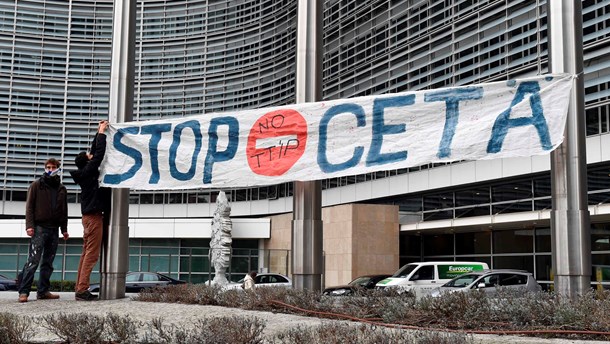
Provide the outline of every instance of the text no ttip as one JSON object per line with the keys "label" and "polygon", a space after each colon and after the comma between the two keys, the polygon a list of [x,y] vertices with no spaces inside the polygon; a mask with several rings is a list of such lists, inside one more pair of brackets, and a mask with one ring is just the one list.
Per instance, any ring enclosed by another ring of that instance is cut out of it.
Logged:
{"label": "text no ttip", "polygon": [[307,138],[307,124],[305,120],[296,110],[284,109],[270,112],[262,116],[255,122],[250,131],[246,150],[248,163],[252,171],[257,174],[267,176],[278,176],[282,175],[290,169],[299,159],[303,154],[305,150]]}

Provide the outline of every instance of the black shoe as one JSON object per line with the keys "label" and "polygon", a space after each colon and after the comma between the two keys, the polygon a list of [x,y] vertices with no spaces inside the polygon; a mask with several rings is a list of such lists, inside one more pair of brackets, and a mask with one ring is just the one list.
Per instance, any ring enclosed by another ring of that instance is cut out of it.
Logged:
{"label": "black shoe", "polygon": [[75,295],[75,300],[80,301],[96,301],[98,298],[98,296],[92,294],[87,290],[83,292],[76,292]]}

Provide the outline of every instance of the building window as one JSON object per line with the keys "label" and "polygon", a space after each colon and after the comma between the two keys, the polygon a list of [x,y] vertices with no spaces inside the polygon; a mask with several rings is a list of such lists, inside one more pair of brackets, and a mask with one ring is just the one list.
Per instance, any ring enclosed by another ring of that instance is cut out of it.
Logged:
{"label": "building window", "polygon": [[536,236],[536,245],[535,247],[536,253],[547,252],[551,253],[551,239],[550,232],[551,234],[550,228],[540,228],[535,230]]}
{"label": "building window", "polygon": [[447,255],[454,256],[454,238],[453,234],[436,234],[436,235],[423,236],[424,248],[424,252],[423,252],[425,256],[442,256]]}
{"label": "building window", "polygon": [[455,233],[456,251],[456,255],[464,255],[487,254],[491,254],[491,231],[483,231],[483,232]]}
{"label": "building window", "polygon": [[493,269],[514,269],[525,270],[534,273],[534,261],[533,256],[529,255],[522,256],[495,256],[493,259]]}
{"label": "building window", "polygon": [[11,200],[14,201],[21,201],[25,202],[27,198],[27,192],[23,191],[19,191],[13,190],[12,193]]}
{"label": "building window", "polygon": [[490,202],[490,192],[489,187],[478,187],[476,188],[471,188],[463,190],[459,190],[455,192],[455,203],[456,207],[468,206],[472,205],[487,204]]}
{"label": "building window", "polygon": [[586,110],[586,134],[587,136],[596,135],[600,133],[600,123],[599,108],[591,108]]}
{"label": "building window", "polygon": [[533,253],[533,243],[534,229],[519,229],[517,230],[503,230],[493,231],[493,250],[494,254],[501,253]]}
{"label": "building window", "polygon": [[532,196],[532,186],[530,180],[519,180],[521,181],[505,182],[492,186],[492,202],[498,202],[531,198]]}

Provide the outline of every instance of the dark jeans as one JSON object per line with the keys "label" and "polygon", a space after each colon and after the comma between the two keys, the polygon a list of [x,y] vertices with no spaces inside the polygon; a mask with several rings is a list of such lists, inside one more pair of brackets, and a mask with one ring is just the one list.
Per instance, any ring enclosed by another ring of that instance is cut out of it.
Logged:
{"label": "dark jeans", "polygon": [[47,228],[39,226],[35,226],[35,232],[30,241],[28,260],[23,269],[19,275],[19,294],[25,294],[29,295],[34,278],[35,273],[40,263],[40,269],[38,283],[38,294],[43,294],[49,291],[50,287],[50,278],[53,271],[53,263],[58,245],[59,228]]}

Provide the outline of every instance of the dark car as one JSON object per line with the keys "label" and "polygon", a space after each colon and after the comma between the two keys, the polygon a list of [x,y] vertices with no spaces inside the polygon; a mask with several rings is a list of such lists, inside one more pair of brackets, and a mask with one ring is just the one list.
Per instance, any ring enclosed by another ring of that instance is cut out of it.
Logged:
{"label": "dark car", "polygon": [[[144,289],[161,286],[181,284],[185,284],[185,281],[177,280],[161,274],[152,272],[129,272],[126,276],[126,293],[137,293]],[[92,284],[88,290],[92,292],[99,292],[100,286],[99,284]]]}
{"label": "dark car", "polygon": [[325,288],[322,295],[339,296],[352,295],[360,290],[374,289],[376,284],[380,281],[391,276],[390,274],[380,274],[378,275],[367,275],[358,277],[346,285],[336,286]]}
{"label": "dark car", "polygon": [[5,276],[0,274],[0,291],[12,290],[16,290],[18,289],[17,285],[17,281],[15,279],[11,279]]}

